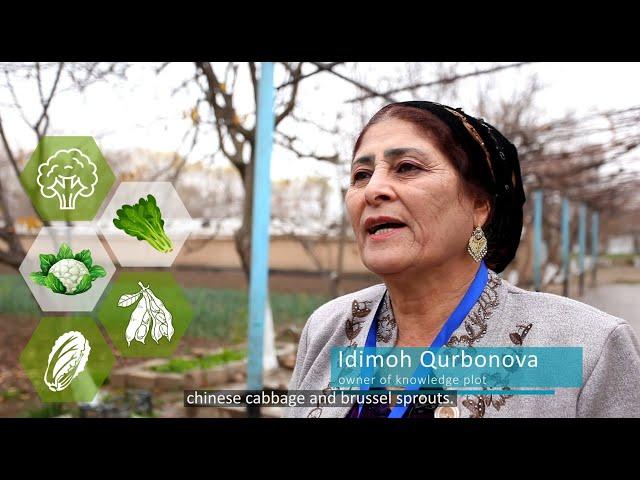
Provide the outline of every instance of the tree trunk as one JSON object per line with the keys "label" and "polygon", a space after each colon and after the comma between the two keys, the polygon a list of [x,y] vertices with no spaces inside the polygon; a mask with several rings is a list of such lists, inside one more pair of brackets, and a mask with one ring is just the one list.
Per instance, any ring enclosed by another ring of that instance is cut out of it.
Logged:
{"label": "tree trunk", "polygon": [[[341,295],[340,284],[344,268],[344,249],[346,241],[346,237],[347,217],[344,204],[343,202],[341,214],[340,227],[338,242],[338,253],[336,270],[333,275],[331,285],[331,298],[336,298]],[[344,190],[341,192],[343,193],[342,198],[344,198]]]}
{"label": "tree trunk", "polygon": [[242,268],[246,278],[248,287],[250,282],[251,258],[251,238],[252,224],[253,202],[253,184],[254,158],[250,163],[246,165],[245,175],[243,179],[243,185],[245,194],[245,198],[242,209],[242,218],[241,225],[235,233],[234,238],[235,247],[240,259]]}
{"label": "tree trunk", "polygon": [[8,249],[6,252],[0,250],[0,262],[9,265],[17,270],[22,262],[26,254],[15,228],[15,223],[10,213],[7,195],[4,189],[2,182],[0,180],[0,208],[2,209],[3,219],[5,224],[3,229],[0,233],[0,239],[7,243]]}

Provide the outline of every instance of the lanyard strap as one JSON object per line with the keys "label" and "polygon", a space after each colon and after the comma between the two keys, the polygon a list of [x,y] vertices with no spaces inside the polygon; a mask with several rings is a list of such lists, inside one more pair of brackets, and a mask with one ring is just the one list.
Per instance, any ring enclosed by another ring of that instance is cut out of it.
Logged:
{"label": "lanyard strap", "polygon": [[[453,333],[461,324],[480,297],[485,287],[488,280],[488,272],[485,262],[481,261],[480,266],[470,286],[461,301],[445,323],[438,334],[432,342],[430,348],[435,349],[439,349],[447,343]],[[378,320],[381,301],[375,314],[366,339],[365,347],[377,347],[376,339]],[[408,405],[393,406],[388,418],[401,418],[407,409]],[[419,378],[425,377],[432,372],[430,367],[419,366],[414,373],[413,378]],[[418,390],[420,387],[419,382],[414,382],[417,384],[408,386],[405,390]],[[365,369],[365,376],[371,377],[373,373],[373,367]],[[363,405],[359,405],[358,418],[362,413]],[[363,385],[363,390],[369,390],[369,384]]]}

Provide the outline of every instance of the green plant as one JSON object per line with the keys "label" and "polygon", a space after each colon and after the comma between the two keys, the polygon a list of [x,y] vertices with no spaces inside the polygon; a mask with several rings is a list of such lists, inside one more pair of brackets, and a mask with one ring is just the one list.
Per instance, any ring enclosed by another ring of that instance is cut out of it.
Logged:
{"label": "green plant", "polygon": [[35,315],[40,313],[39,307],[24,281],[20,276],[10,274],[0,275],[0,302],[2,314]]}
{"label": "green plant", "polygon": [[146,199],[141,197],[138,202],[132,206],[124,204],[116,213],[117,217],[113,221],[114,225],[119,229],[123,230],[127,234],[136,238],[140,241],[146,241],[154,248],[162,253],[166,253],[173,250],[172,242],[166,234],[164,228],[164,221],[160,210],[153,195],[149,194]]}
{"label": "green plant", "polygon": [[[214,289],[199,287],[192,287],[184,289],[186,296],[193,309],[194,316],[185,335],[200,338],[214,338],[226,344],[235,344],[246,340],[248,328],[248,296],[245,291],[225,289]],[[327,301],[327,296],[319,294],[270,292],[270,298],[275,329],[287,325],[303,325],[314,310]]]}
{"label": "green plant", "polygon": [[7,400],[13,399],[19,397],[21,392],[19,390],[15,389],[10,389],[6,390],[0,391],[0,398]]}
{"label": "green plant", "polygon": [[167,363],[152,367],[152,371],[163,373],[182,373],[196,369],[208,369],[219,365],[223,365],[230,362],[244,359],[246,356],[246,350],[228,350],[226,349],[221,352],[216,354],[190,359],[180,358],[170,359]]}
{"label": "green plant", "polygon": [[[248,325],[248,296],[246,291],[227,289],[216,289],[204,287],[188,287],[183,290],[193,310],[193,319],[185,333],[186,337],[211,339],[218,343],[229,345],[239,343],[246,340]],[[289,325],[303,326],[313,311],[328,300],[327,295],[307,293],[284,293],[275,291],[270,293],[270,298],[275,329]],[[15,318],[19,315],[37,315],[41,311],[20,276],[12,275],[0,275],[0,304],[4,313],[12,313]]]}
{"label": "green plant", "polygon": [[63,242],[57,254],[39,254],[41,272],[30,272],[30,277],[36,284],[47,287],[55,293],[70,295],[80,294],[90,289],[93,281],[106,275],[105,269],[101,266],[93,264],[90,250],[83,250],[75,255],[67,244]]}
{"label": "green plant", "polygon": [[57,417],[63,414],[64,410],[62,404],[58,403],[46,403],[40,408],[30,410],[25,413],[25,416],[31,418],[46,418]]}

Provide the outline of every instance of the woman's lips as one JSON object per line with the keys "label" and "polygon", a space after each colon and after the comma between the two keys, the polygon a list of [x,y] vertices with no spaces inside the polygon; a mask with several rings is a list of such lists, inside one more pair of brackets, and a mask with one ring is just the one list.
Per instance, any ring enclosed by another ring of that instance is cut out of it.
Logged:
{"label": "woman's lips", "polygon": [[378,230],[374,233],[367,232],[367,237],[373,241],[382,241],[390,238],[401,230],[402,230],[408,227],[404,226],[397,226],[399,227],[387,228],[383,228]]}

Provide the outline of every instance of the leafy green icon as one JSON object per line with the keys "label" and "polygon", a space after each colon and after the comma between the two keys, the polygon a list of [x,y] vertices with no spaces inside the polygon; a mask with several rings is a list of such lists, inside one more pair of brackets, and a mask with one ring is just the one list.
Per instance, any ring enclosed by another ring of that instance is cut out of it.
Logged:
{"label": "leafy green icon", "polygon": [[47,287],[55,293],[70,295],[76,295],[85,292],[91,288],[92,282],[98,278],[106,276],[106,271],[102,266],[94,265],[90,250],[84,250],[74,255],[68,244],[63,243],[57,254],[39,254],[41,271],[30,273],[30,277],[36,284]]}
{"label": "leafy green icon", "polygon": [[77,376],[84,370],[88,360],[91,349],[89,342],[79,331],[71,331],[63,334],[55,341],[48,358],[47,367],[44,376],[44,381],[50,391],[57,392],[66,389]]}
{"label": "leafy green icon", "polygon": [[107,378],[115,361],[113,354],[94,320],[89,317],[67,316],[42,317],[32,336],[20,355],[20,363],[25,373],[43,402],[91,402],[96,394]]}
{"label": "leafy green icon", "polygon": [[164,230],[164,222],[161,212],[153,195],[149,194],[146,199],[141,197],[138,202],[132,206],[124,204],[116,213],[117,217],[113,221],[114,225],[119,229],[123,230],[127,234],[136,238],[140,241],[146,241],[155,249],[163,253],[171,252],[173,248],[172,242]]}

